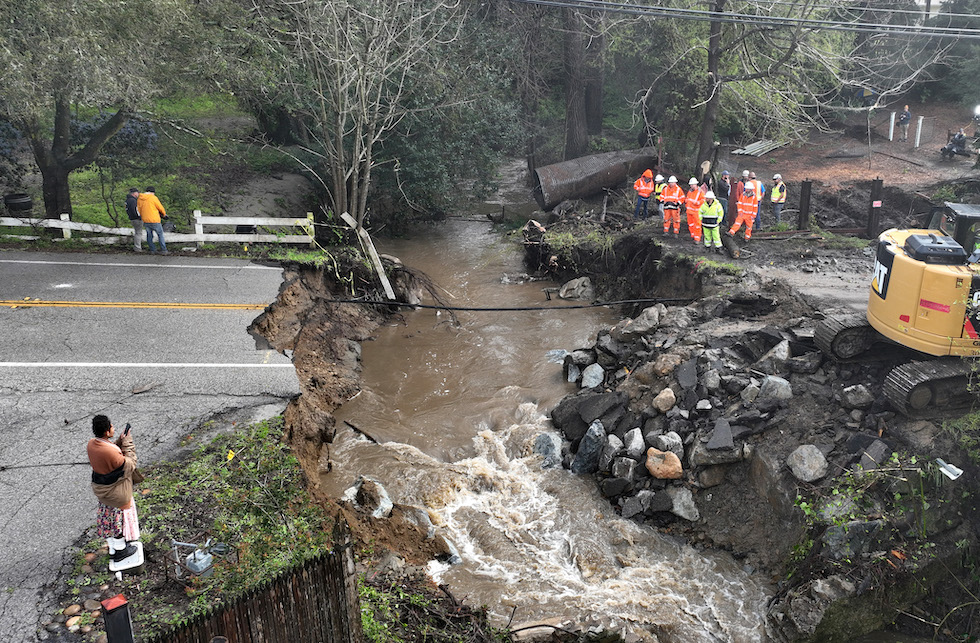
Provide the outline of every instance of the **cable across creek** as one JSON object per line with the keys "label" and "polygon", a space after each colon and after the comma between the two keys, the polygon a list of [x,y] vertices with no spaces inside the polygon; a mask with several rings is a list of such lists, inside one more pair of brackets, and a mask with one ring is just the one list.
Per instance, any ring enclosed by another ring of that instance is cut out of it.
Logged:
{"label": "cable across creek", "polygon": [[510,307],[477,307],[413,304],[390,300],[340,299],[330,299],[318,296],[317,300],[329,303],[350,303],[393,306],[454,311],[499,312],[528,311],[559,310],[580,309],[629,304],[648,303],[666,303],[689,302],[692,298],[658,298],[623,300],[563,306],[532,306]]}

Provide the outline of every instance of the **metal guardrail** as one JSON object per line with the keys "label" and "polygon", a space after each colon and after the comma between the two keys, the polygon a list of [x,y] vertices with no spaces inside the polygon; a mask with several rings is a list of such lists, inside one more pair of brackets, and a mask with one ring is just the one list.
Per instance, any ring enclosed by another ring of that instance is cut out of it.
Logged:
{"label": "metal guardrail", "polygon": [[[207,242],[311,244],[314,240],[309,233],[313,228],[313,213],[307,213],[305,218],[267,217],[238,217],[204,216],[200,210],[194,210],[194,233],[166,232],[165,239],[169,242],[195,242],[199,246]],[[0,216],[0,226],[61,229],[65,240],[72,238],[72,230],[108,236],[88,238],[93,242],[110,245],[121,242],[132,242],[133,228],[114,228],[91,223],[73,222],[68,214],[62,214],[59,219]],[[253,233],[205,233],[205,226],[251,226],[257,231]],[[278,227],[299,228],[304,234],[280,234],[257,232],[260,227],[274,228]],[[36,235],[9,235],[3,235],[28,240],[38,239]]]}

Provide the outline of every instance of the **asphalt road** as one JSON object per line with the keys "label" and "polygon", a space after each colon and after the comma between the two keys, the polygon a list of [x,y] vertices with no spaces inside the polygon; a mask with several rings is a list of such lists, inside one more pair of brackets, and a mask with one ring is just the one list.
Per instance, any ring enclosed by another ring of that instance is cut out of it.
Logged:
{"label": "asphalt road", "polygon": [[180,256],[60,254],[8,251],[0,253],[0,476],[0,638],[7,641],[37,641],[39,620],[54,608],[51,583],[65,562],[68,548],[94,523],[96,503],[89,486],[90,467],[85,463],[92,416],[104,412],[118,428],[130,421],[141,465],[156,461],[177,450],[181,437],[208,421],[209,431],[277,414],[299,389],[290,360],[274,352],[258,350],[245,328],[278,293],[282,270],[238,260]]}

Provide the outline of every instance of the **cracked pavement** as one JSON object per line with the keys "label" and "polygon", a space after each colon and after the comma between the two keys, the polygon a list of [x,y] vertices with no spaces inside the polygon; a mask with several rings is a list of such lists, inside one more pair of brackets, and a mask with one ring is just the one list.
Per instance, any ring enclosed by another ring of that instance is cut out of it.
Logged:
{"label": "cracked pavement", "polygon": [[[0,415],[5,438],[0,444],[0,504],[4,518],[0,528],[0,630],[11,643],[35,641],[47,635],[38,628],[56,608],[53,582],[72,561],[69,551],[73,543],[94,524],[96,503],[90,488],[85,446],[91,434],[91,416],[103,412],[119,427],[131,421],[139,460],[144,465],[174,455],[183,436],[205,424],[212,433],[279,413],[299,388],[289,359],[272,351],[257,350],[245,327],[261,312],[257,309],[27,307],[0,307]],[[238,260],[177,256],[34,253],[0,251],[0,301],[36,299],[44,301],[257,304],[270,304],[278,293],[282,270]]]}

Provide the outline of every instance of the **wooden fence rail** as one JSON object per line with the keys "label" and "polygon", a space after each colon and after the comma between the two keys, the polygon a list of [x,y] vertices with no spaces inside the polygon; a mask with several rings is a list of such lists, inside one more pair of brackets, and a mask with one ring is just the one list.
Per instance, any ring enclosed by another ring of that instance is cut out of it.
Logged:
{"label": "wooden fence rail", "polygon": [[[313,214],[308,212],[305,218],[265,217],[230,217],[206,216],[199,210],[194,210],[194,233],[165,232],[166,242],[194,242],[199,246],[206,242],[312,244],[312,237],[307,233],[313,229]],[[60,219],[39,219],[23,217],[0,217],[0,226],[61,229],[63,238],[72,238],[72,230],[107,236],[88,238],[92,242],[104,244],[127,243],[132,241],[133,229],[108,227],[96,224],[76,222],[71,221],[68,214],[62,214]],[[214,233],[205,233],[205,226],[244,226],[252,228],[256,232]],[[273,228],[278,227],[293,228],[292,233],[279,234],[259,232],[259,228]],[[5,235],[23,239],[37,239],[37,235]],[[299,229],[303,234],[296,234],[294,229]]]}
{"label": "wooden fence rail", "polygon": [[361,643],[362,637],[358,591],[350,535],[346,524],[340,522],[334,532],[335,545],[332,551],[314,558],[285,572],[235,600],[218,606],[152,639],[148,643],[210,643],[214,637],[225,637],[229,643]]}

